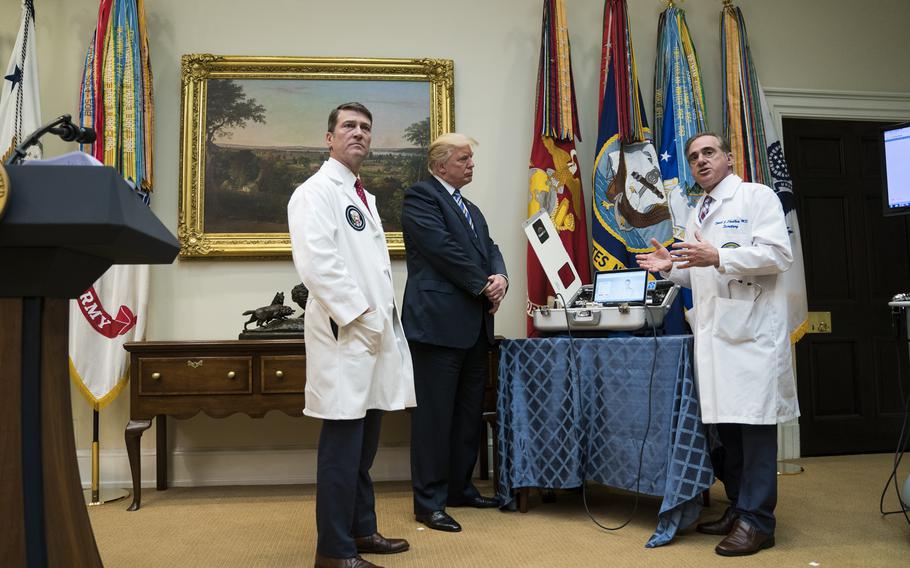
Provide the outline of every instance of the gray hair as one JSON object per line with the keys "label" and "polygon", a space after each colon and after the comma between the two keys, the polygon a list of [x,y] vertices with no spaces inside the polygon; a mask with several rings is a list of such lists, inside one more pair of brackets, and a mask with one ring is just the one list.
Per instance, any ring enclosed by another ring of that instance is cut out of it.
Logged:
{"label": "gray hair", "polygon": [[428,169],[431,174],[435,174],[435,167],[447,161],[456,148],[467,146],[476,146],[479,144],[475,139],[459,133],[444,133],[436,138],[429,146],[428,155]]}
{"label": "gray hair", "polygon": [[732,152],[731,146],[728,140],[723,136],[712,131],[704,131],[695,134],[686,141],[684,151],[687,159],[690,146],[696,139],[707,136],[713,136],[718,140],[721,149],[726,155]]}

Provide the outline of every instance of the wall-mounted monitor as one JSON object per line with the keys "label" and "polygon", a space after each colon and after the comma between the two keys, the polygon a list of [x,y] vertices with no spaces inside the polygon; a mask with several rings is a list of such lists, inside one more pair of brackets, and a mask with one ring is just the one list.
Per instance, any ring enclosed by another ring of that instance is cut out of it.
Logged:
{"label": "wall-mounted monitor", "polygon": [[890,126],[883,128],[883,141],[884,145],[883,158],[883,205],[884,215],[910,214],[910,122]]}

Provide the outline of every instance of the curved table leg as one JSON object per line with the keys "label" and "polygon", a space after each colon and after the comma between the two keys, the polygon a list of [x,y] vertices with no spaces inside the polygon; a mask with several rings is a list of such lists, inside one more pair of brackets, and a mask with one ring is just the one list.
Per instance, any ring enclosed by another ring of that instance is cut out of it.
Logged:
{"label": "curved table leg", "polygon": [[139,451],[141,438],[142,434],[151,426],[151,419],[146,420],[130,420],[126,426],[125,435],[125,441],[132,478],[133,490],[133,500],[127,511],[135,511],[140,508],[141,494],[141,468]]}

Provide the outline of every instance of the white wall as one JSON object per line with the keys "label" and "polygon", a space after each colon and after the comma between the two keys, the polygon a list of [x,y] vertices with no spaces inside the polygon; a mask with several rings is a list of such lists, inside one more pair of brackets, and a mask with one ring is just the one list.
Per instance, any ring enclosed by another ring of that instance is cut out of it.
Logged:
{"label": "white wall", "polygon": [[[269,55],[450,58],[455,61],[455,118],[457,129],[479,139],[475,179],[466,193],[484,210],[507,262],[513,285],[496,321],[496,332],[509,337],[523,336],[525,242],[520,227],[526,211],[526,183],[539,49],[541,0],[464,0],[457,2],[400,0],[329,2],[290,0],[158,0],[145,2],[154,75],[156,122],[154,211],[175,234],[177,221],[181,54],[205,52],[228,55]],[[739,0],[746,19],[753,54],[763,86],[770,88],[910,93],[909,41],[906,29],[910,8],[907,0],[869,0],[860,5],[853,0]],[[206,260],[153,267],[148,339],[234,339],[243,322],[240,311],[266,303],[277,289],[287,291],[298,282],[290,260],[256,261]],[[83,56],[96,16],[98,0],[36,0],[43,115],[47,118],[76,111]],[[250,454],[313,449],[319,425],[310,419],[271,414],[258,421],[240,415],[217,421],[204,416],[171,423],[172,446],[188,456],[200,450],[246,450]],[[586,193],[590,194],[590,177],[595,143],[603,0],[570,0],[566,1],[583,142],[578,145]],[[683,4],[702,65],[711,128],[721,128],[721,78],[719,44],[719,0],[689,0]],[[628,4],[647,115],[654,117],[651,109],[657,17],[663,2],[632,0]],[[129,416],[127,394],[122,396],[102,412],[102,448],[111,458],[102,464],[102,481],[123,481],[122,433]],[[406,475],[407,418],[401,413],[387,417],[382,441],[387,456],[397,456],[388,476]],[[0,7],[0,61],[6,62],[19,24],[19,2],[5,0]],[[74,413],[78,449],[88,448],[91,436],[91,411],[74,390]],[[203,483],[218,476],[191,470],[177,481]],[[396,262],[394,278],[400,296],[406,276],[403,262]],[[144,436],[143,451],[154,448],[154,430]],[[51,155],[71,148],[53,141],[47,146]]]}

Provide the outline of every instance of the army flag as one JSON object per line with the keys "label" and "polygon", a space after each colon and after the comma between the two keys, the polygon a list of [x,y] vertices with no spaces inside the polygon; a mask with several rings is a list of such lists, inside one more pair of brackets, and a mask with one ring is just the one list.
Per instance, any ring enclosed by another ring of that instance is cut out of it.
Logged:
{"label": "army flag", "polygon": [[[583,200],[582,187],[575,147],[575,139],[581,140],[577,116],[577,109],[572,75],[569,39],[565,14],[564,0],[544,0],[540,58],[537,89],[535,123],[529,168],[528,218],[543,209],[548,213],[559,233],[560,238],[583,283],[590,283],[590,266],[588,256],[586,212]],[[554,292],[530,244],[527,249],[527,262],[528,316],[533,308],[546,305],[548,296]],[[529,337],[535,335],[532,320],[528,319],[527,330]]]}
{"label": "army flag", "polygon": [[659,161],[648,126],[641,97],[625,0],[607,0],[605,4],[600,81],[600,106],[598,140],[596,147],[592,212],[593,263],[595,270],[602,271],[636,266],[635,254],[652,251],[651,238],[667,246],[673,241],[672,222],[665,189],[662,182]]}
{"label": "army flag", "polygon": [[[80,117],[82,124],[96,129],[97,139],[86,151],[104,164],[116,168],[133,188],[137,197],[147,204],[152,184],[151,156],[152,134],[151,72],[143,0],[101,0],[97,25],[89,43],[81,85]],[[141,265],[115,265],[70,305],[70,376],[96,410],[111,402],[123,388],[128,377],[128,360],[122,344],[144,339],[149,291],[149,267]]]}
{"label": "army flag", "polygon": [[[17,145],[41,126],[35,23],[35,12],[33,0],[22,0],[22,20],[3,79],[0,83],[0,154],[4,163]],[[40,152],[36,145],[29,150],[29,158],[40,158]]]}
{"label": "army flag", "polygon": [[736,172],[743,180],[766,185],[773,189],[781,201],[786,218],[793,256],[792,267],[781,275],[782,286],[787,290],[788,306],[788,322],[792,343],[797,342],[808,331],[806,286],[799,225],[796,211],[794,190],[781,143],[754,66],[743,16],[739,8],[727,3],[721,12],[721,23],[724,99],[724,134],[730,142],[733,153]]}

